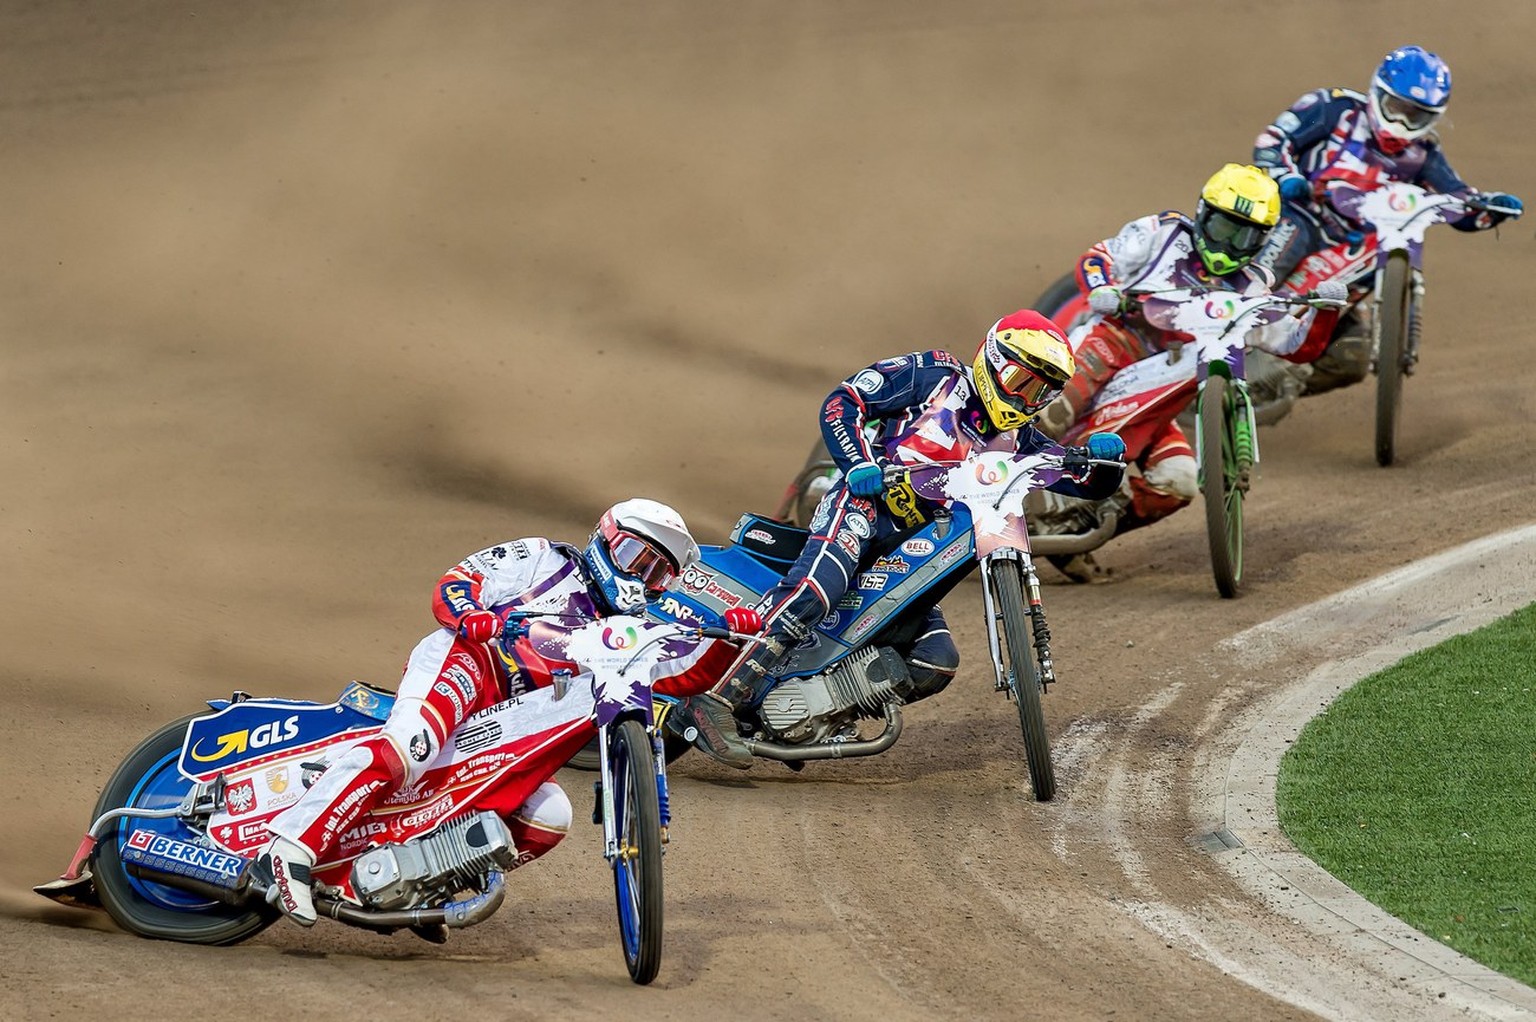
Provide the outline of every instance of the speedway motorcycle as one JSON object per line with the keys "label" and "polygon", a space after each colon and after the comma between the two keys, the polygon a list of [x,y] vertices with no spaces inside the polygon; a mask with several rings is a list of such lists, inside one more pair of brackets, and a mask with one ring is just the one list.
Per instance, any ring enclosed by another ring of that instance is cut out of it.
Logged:
{"label": "speedway motorcycle", "polygon": [[[661,739],[654,726],[651,669],[693,648],[701,638],[729,638],[725,629],[682,628],[628,616],[576,621],[529,614],[503,649],[539,687],[467,717],[417,784],[393,794],[342,835],[333,858],[314,867],[316,908],[323,918],[387,934],[403,927],[437,943],[451,930],[478,924],[494,914],[505,896],[505,874],[521,863],[507,820],[519,805],[595,732],[599,752],[594,823],[602,823],[604,856],[612,867],[623,954],[632,980],[648,984],[660,968],[663,923],[662,855],[669,838],[670,811]],[[250,696],[243,692],[207,702],[213,712],[181,718],[148,736],[121,762],[101,793],[88,831],[63,876],[34,890],[65,905],[104,907],[122,928],[144,937],[223,946],[248,939],[279,918],[246,868],[269,838],[267,825],[348,748],[379,731],[394,702],[393,693],[352,681],[332,704]]]}
{"label": "speedway motorcycle", "polygon": [[[1232,598],[1239,594],[1243,568],[1243,505],[1259,460],[1257,414],[1246,376],[1246,336],[1252,327],[1298,307],[1339,307],[1344,291],[1336,285],[1324,285],[1324,294],[1245,296],[1233,291],[1178,288],[1126,292],[1125,302],[1139,306],[1139,315],[1164,330],[1188,337],[1170,346],[1165,355],[1148,357],[1117,372],[1095,395],[1093,401],[1061,438],[1070,444],[1095,432],[1118,432],[1131,422],[1172,421],[1193,401],[1197,478],[1203,498],[1213,577],[1221,597]],[[1049,556],[1077,554],[1095,549],[1114,535],[1119,516],[1111,510],[1088,532],[1071,535],[1044,535],[1035,537],[1035,550]]]}
{"label": "speedway motorcycle", "polygon": [[[973,570],[980,568],[994,687],[1016,703],[1034,798],[1049,801],[1057,790],[1040,696],[1056,680],[1040,589],[1023,516],[1026,494],[1066,477],[1083,478],[1097,464],[1120,466],[1059,450],[1033,454],[982,450],[962,460],[888,469],[886,501],[896,515],[911,525],[871,551],[844,595],[808,638],[790,653],[756,712],[760,727],[746,742],[753,755],[797,768],[808,761],[870,756],[891,748],[903,730],[901,708],[913,696],[910,673],[896,648],[915,640],[929,610]],[[654,617],[686,624],[712,620],[729,607],[751,606],[786,574],[809,537],[808,530],[750,512],[739,519],[726,546],[704,546],[701,560],[649,608]],[[664,727],[689,743],[696,739],[670,714]],[[860,723],[879,720],[884,728],[871,738],[861,735]]]}
{"label": "speedway motorcycle", "polygon": [[1517,218],[1521,212],[1473,196],[1464,198],[1431,192],[1410,183],[1390,183],[1364,196],[1358,210],[1361,219],[1374,229],[1361,240],[1340,242],[1304,258],[1286,282],[1286,289],[1297,294],[1311,291],[1324,281],[1337,281],[1348,287],[1353,317],[1369,325],[1373,370],[1376,374],[1375,455],[1380,467],[1394,463],[1404,381],[1414,372],[1419,356],[1425,288],[1421,262],[1427,229],[1461,212],[1493,212]]}

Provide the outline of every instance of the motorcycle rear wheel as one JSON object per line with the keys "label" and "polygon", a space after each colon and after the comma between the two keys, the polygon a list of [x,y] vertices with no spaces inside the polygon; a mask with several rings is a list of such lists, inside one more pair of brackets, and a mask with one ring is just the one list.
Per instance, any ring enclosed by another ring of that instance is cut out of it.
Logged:
{"label": "motorcycle rear wheel", "polygon": [[1411,312],[1411,276],[1407,252],[1394,252],[1389,256],[1383,273],[1380,295],[1380,312],[1377,320],[1378,336],[1376,364],[1377,380],[1375,443],[1376,460],[1381,467],[1391,466],[1395,459],[1395,437],[1401,410],[1403,384],[1406,376],[1404,362]]}
{"label": "motorcycle rear wheel", "polygon": [[[100,840],[94,857],[93,882],[102,903],[117,924],[128,931],[144,937],[207,945],[227,945],[244,941],[276,920],[276,912],[265,907],[233,907],[134,877],[127,872],[120,854],[135,818],[119,818]],[[98,800],[93,820],[109,810],[126,807],[163,808],[177,804],[192,784],[178,773],[177,765],[190,716],[166,725],[146,738],[130,753],[109,779]]]}
{"label": "motorcycle rear wheel", "polygon": [[1030,307],[1056,322],[1058,326],[1065,330],[1070,324],[1058,318],[1058,314],[1069,304],[1081,296],[1075,272],[1068,272],[1047,287]]}
{"label": "motorcycle rear wheel", "polygon": [[1054,797],[1056,784],[1041,700],[1042,691],[1034,655],[1032,633],[1026,608],[1019,564],[1013,560],[1000,560],[991,569],[991,579],[1000,614],[1012,695],[1017,706],[1033,791],[1037,801],[1048,801]]}
{"label": "motorcycle rear wheel", "polygon": [[620,855],[613,865],[622,946],[631,980],[642,985],[650,983],[658,973],[662,954],[664,914],[661,825],[659,796],[650,737],[644,725],[635,720],[625,720],[611,730],[610,765],[612,772],[615,830],[619,839]]}
{"label": "motorcycle rear wheel", "polygon": [[1201,484],[1205,507],[1208,538],[1214,579],[1221,597],[1230,599],[1238,595],[1243,569],[1243,489],[1239,484],[1240,467],[1237,460],[1236,438],[1238,407],[1230,393],[1231,383],[1224,377],[1213,373],[1205,381],[1198,414],[1200,429]]}

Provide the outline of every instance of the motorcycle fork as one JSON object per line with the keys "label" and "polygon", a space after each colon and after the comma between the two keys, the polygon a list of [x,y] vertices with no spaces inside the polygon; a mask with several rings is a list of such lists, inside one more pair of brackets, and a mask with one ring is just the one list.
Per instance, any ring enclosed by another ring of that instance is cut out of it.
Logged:
{"label": "motorcycle fork", "polygon": [[994,668],[994,691],[1010,691],[1009,670],[1004,666],[1000,641],[999,614],[994,598],[991,562],[995,559],[1009,559],[1019,563],[1031,623],[1032,641],[1042,691],[1055,681],[1053,657],[1050,648],[1050,634],[1045,619],[1038,575],[1028,550],[1004,549],[994,552],[980,561],[984,607],[989,649]]}
{"label": "motorcycle fork", "polygon": [[1411,284],[1408,333],[1403,368],[1405,375],[1412,375],[1416,367],[1422,328],[1422,312],[1425,289],[1423,274],[1418,268],[1412,268],[1411,273]]}

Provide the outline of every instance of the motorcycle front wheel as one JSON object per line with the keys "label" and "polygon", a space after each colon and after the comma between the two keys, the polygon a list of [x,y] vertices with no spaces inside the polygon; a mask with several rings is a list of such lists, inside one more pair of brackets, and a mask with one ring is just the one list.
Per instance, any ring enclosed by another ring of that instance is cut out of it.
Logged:
{"label": "motorcycle front wheel", "polygon": [[[259,932],[276,919],[275,911],[264,908],[235,907],[132,876],[121,859],[121,850],[136,831],[142,829],[190,843],[198,836],[177,820],[119,817],[97,844],[92,881],[103,905],[121,928],[144,937],[207,945],[226,945],[240,942]],[[193,785],[176,768],[190,716],[162,727],[139,744],[114,772],[101,793],[93,819],[116,808],[164,809],[177,806]]]}
{"label": "motorcycle front wheel", "polygon": [[663,937],[663,850],[658,786],[650,736],[642,723],[627,719],[610,730],[609,758],[615,817],[614,828],[620,846],[613,864],[617,906],[623,951],[631,979],[638,984],[649,984],[656,976],[660,966]]}
{"label": "motorcycle front wheel", "polygon": [[990,573],[1001,621],[1011,695],[1017,706],[1033,791],[1037,801],[1048,801],[1055,796],[1056,784],[1041,700],[1042,691],[1034,655],[1032,635],[1023,590],[1020,567],[1016,561],[1001,560],[994,564]]}
{"label": "motorcycle front wheel", "polygon": [[1375,439],[1376,460],[1382,468],[1391,465],[1395,459],[1395,438],[1401,408],[1409,325],[1411,317],[1411,276],[1407,252],[1394,252],[1389,256],[1382,277],[1379,314],[1377,318],[1378,337],[1376,363],[1377,384]]}
{"label": "motorcycle front wheel", "polygon": [[1223,598],[1233,598],[1238,595],[1243,569],[1243,503],[1245,488],[1242,484],[1246,468],[1240,462],[1237,444],[1239,425],[1238,418],[1242,411],[1235,399],[1231,382],[1223,376],[1212,374],[1207,378],[1201,393],[1198,415],[1200,434],[1200,476],[1213,574],[1218,591]]}

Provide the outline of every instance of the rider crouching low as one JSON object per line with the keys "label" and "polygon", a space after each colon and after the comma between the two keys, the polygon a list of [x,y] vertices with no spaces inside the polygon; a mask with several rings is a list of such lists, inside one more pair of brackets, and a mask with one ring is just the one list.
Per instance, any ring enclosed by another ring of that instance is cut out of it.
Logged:
{"label": "rider crouching low", "polygon": [[[576,620],[642,612],[647,601],[700,558],[697,545],[675,509],[652,500],[635,498],[616,504],[603,514],[585,549],[542,538],[511,540],[470,555],[439,579],[431,605],[440,627],[420,641],[411,653],[389,717],[379,732],[346,750],[292,806],[268,824],[272,838],[250,869],[253,881],[267,889],[267,900],[306,927],[317,922],[310,874],[366,812],[397,791],[418,782],[459,725],[472,714],[536,687],[497,642],[505,634],[510,642],[517,631],[506,626],[511,614],[550,614]],[[508,821],[521,865],[548,852],[565,836],[572,819],[572,804],[557,783],[545,781]],[[705,640],[691,654],[668,661],[659,670],[652,689],[663,695],[686,696],[718,683],[741,650],[725,640]],[[756,633],[762,625],[756,612],[732,609],[725,614],[725,625],[734,631]],[[539,752],[550,775],[577,750],[558,747]]]}
{"label": "rider crouching low", "polygon": [[[983,443],[991,450],[1031,453],[1060,448],[1028,424],[1072,376],[1075,365],[1064,335],[1054,323],[1035,311],[1021,310],[995,323],[969,366],[946,351],[916,352],[883,360],[848,377],[828,397],[821,408],[821,433],[841,473],[817,507],[804,548],[784,578],[760,600],[767,631],[745,651],[721,686],[686,701],[679,721],[698,730],[697,746],[722,763],[746,769],[753,758],[742,736],[786,655],[837,605],[872,546],[928,520],[926,503],[907,486],[887,493],[886,468],[959,461]],[[960,659],[940,608],[935,606],[916,640],[900,651],[910,671],[912,699],[939,693],[954,676]],[[1052,488],[1091,500],[1105,497],[1119,487],[1122,470],[1099,465],[1078,482],[1066,477]],[[1092,458],[1117,459],[1125,447],[1113,433],[1091,436],[1085,452]]]}
{"label": "rider crouching low", "polygon": [[[1148,320],[1126,292],[1176,289],[1228,290],[1249,296],[1270,292],[1274,277],[1253,262],[1280,216],[1280,196],[1275,182],[1255,167],[1228,163],[1204,183],[1193,219],[1175,210],[1144,216],[1128,223],[1114,236],[1097,243],[1078,261],[1078,287],[1087,294],[1093,316],[1071,333],[1077,370],[1059,398],[1040,414],[1040,428],[1050,436],[1062,437],[1089,409],[1096,395],[1117,373],[1145,359],[1161,356],[1188,336]],[[1133,418],[1112,427],[1126,442],[1131,467],[1120,490],[1100,503],[1045,493],[1032,495],[1031,526],[1039,534],[1087,532],[1098,526],[1112,509],[1118,516],[1117,534],[1160,519],[1188,504],[1199,492],[1194,451],[1172,416],[1144,421]],[[1279,355],[1300,345],[1313,318],[1309,309],[1305,319],[1285,317],[1248,335]],[[1075,582],[1095,581],[1102,573],[1090,553],[1051,556],[1050,562]],[[1259,361],[1251,359],[1250,378]]]}

